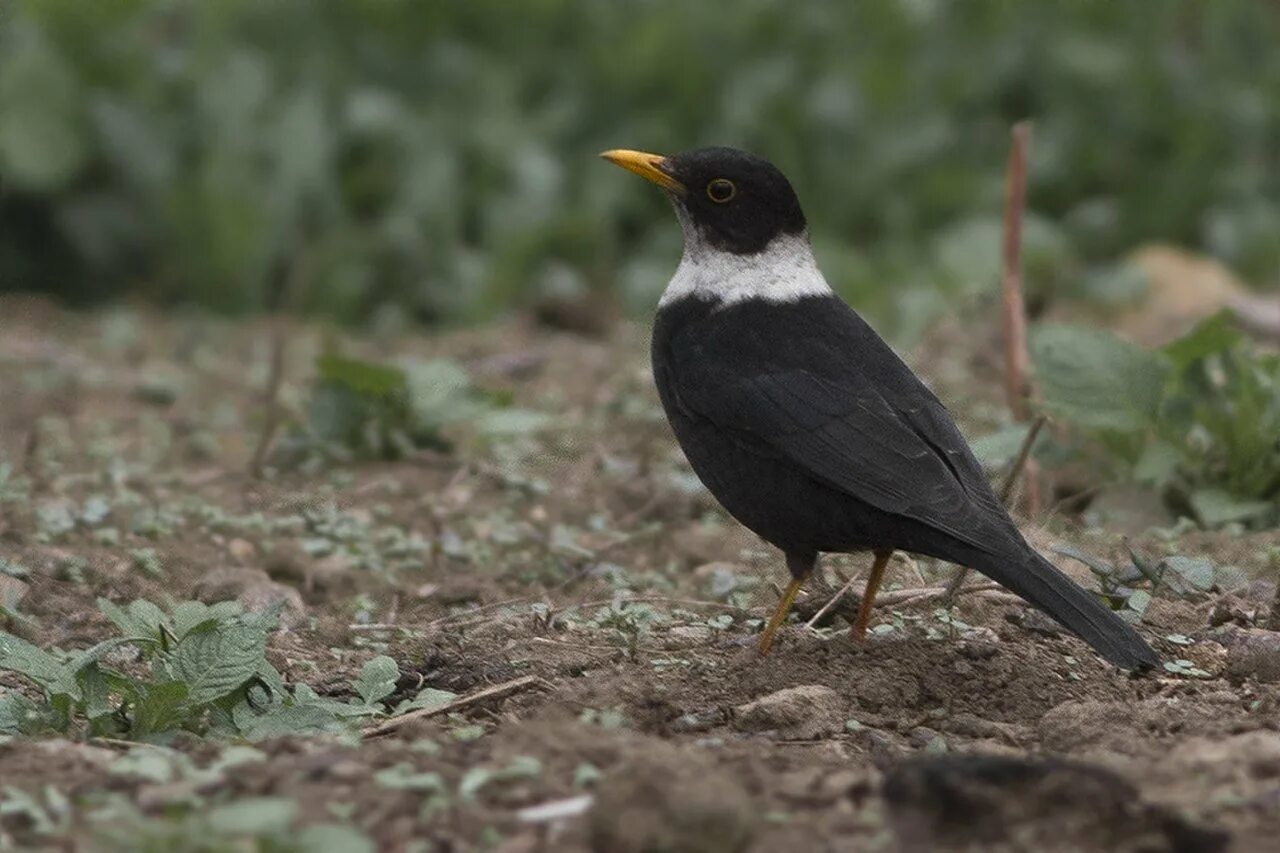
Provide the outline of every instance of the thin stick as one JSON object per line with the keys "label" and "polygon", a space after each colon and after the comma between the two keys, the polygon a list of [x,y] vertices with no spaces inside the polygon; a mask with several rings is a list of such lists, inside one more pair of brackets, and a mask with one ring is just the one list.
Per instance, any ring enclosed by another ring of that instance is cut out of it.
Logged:
{"label": "thin stick", "polygon": [[267,385],[264,402],[266,413],[250,467],[253,478],[260,479],[264,476],[265,463],[281,419],[280,391],[283,381],[286,359],[287,337],[284,318],[278,317],[273,322],[273,329]]}
{"label": "thin stick", "polygon": [[692,606],[735,611],[739,611],[744,608],[726,602],[722,602],[657,595],[624,598],[597,600],[564,605],[562,609],[566,610],[578,608],[584,608],[609,605],[616,601],[623,604],[638,603],[664,603],[681,606]]}
{"label": "thin stick", "polygon": [[1021,277],[1021,239],[1026,187],[1027,154],[1031,126],[1026,122],[1018,122],[1012,129],[1012,143],[1006,175],[1002,257],[1002,296],[1006,392],[1008,405],[1016,420],[1023,421],[1028,419],[1029,371],[1029,357],[1027,348],[1025,308]]}
{"label": "thin stick", "polygon": [[[1011,147],[1006,176],[1002,258],[1002,323],[1004,338],[1006,374],[1005,378],[1007,401],[1015,422],[1027,422],[1030,418],[1029,402],[1032,392],[1029,378],[1030,360],[1027,343],[1026,316],[1021,267],[1021,246],[1027,182],[1027,169],[1031,125],[1024,121],[1014,125],[1011,132]],[[1040,512],[1041,500],[1035,463],[1026,464],[1026,507],[1028,516],[1036,516]]]}
{"label": "thin stick", "polygon": [[1047,420],[1044,415],[1039,415],[1032,424],[1020,447],[1019,451],[1008,473],[999,493],[999,497],[1002,503],[1007,504],[1020,474],[1029,461],[1030,451]]}
{"label": "thin stick", "polygon": [[376,737],[393,731],[415,720],[424,719],[448,714],[489,700],[503,698],[524,690],[545,685],[541,677],[529,675],[488,687],[466,696],[456,698],[440,706],[415,710],[364,729],[361,734],[365,737]]}
{"label": "thin stick", "polygon": [[860,579],[861,575],[855,575],[843,584],[839,589],[817,612],[812,618],[805,623],[805,628],[811,629],[829,612],[835,607],[852,588],[856,582]]}

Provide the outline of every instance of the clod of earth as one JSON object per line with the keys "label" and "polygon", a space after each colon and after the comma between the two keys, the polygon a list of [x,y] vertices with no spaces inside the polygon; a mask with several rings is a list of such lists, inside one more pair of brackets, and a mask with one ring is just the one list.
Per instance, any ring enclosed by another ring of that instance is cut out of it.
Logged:
{"label": "clod of earth", "polygon": [[1228,647],[1226,666],[1226,675],[1231,680],[1237,682],[1250,678],[1269,683],[1280,682],[1280,632],[1261,629],[1238,629],[1225,635],[1223,641]]}
{"label": "clod of earth", "polygon": [[278,605],[283,605],[279,618],[282,627],[298,627],[306,616],[306,608],[298,591],[293,587],[274,581],[261,569],[228,566],[214,569],[203,576],[195,585],[192,592],[194,598],[207,604],[228,600],[237,600],[250,612],[264,612]]}
{"label": "clod of earth", "polygon": [[1078,762],[1057,759],[974,754],[949,756],[925,756],[904,760],[886,775],[883,791],[895,833],[905,850],[945,850],[992,849],[1166,851],[1170,853],[1213,853],[1226,847],[1230,837],[1224,832],[1194,825],[1167,809],[1144,801],[1133,786],[1109,770]]}
{"label": "clod of earth", "polygon": [[778,691],[737,707],[735,711],[735,726],[746,731],[774,731],[778,737],[785,739],[811,739],[841,731],[845,719],[844,702],[836,691],[824,685],[802,685]]}

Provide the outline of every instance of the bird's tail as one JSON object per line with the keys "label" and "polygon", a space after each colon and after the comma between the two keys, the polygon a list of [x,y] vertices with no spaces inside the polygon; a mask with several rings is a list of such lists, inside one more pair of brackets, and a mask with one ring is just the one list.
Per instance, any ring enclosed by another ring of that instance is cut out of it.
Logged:
{"label": "bird's tail", "polygon": [[1143,670],[1152,668],[1159,664],[1159,658],[1133,627],[1120,618],[1095,595],[1086,591],[1061,572],[1028,545],[1024,544],[1019,555],[1011,558],[987,553],[974,557],[969,565],[1024,599],[1056,620],[1083,639],[1105,659],[1117,666],[1129,670]]}

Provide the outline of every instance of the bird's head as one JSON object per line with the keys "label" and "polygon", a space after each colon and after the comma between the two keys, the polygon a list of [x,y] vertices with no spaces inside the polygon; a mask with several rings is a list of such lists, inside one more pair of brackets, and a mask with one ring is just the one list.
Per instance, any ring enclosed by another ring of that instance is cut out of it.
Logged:
{"label": "bird's head", "polygon": [[774,239],[782,235],[800,235],[805,231],[806,221],[795,193],[786,177],[771,162],[752,154],[728,147],[710,147],[689,150],[670,157],[630,150],[614,150],[603,152],[602,157],[659,185],[671,196],[688,242],[692,240],[739,255],[753,255],[764,251]]}

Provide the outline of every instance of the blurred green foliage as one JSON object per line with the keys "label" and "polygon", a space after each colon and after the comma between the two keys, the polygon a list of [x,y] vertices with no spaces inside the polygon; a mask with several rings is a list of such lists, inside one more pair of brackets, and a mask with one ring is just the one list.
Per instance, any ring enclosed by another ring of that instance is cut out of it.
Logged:
{"label": "blurred green foliage", "polygon": [[1266,529],[1280,524],[1280,355],[1255,351],[1223,312],[1201,322],[1184,336],[1152,352],[1100,330],[1070,326],[1040,326],[1033,331],[1030,347],[1043,410],[1072,428],[1063,447],[1046,449],[1061,462],[1084,456],[1093,462],[1088,469],[1102,473],[1103,480],[1133,482],[1158,492],[1171,509],[1211,528],[1234,522]]}
{"label": "blurred green foliage", "polygon": [[1032,287],[1069,288],[1107,280],[1102,266],[1139,241],[1158,239],[1203,247],[1259,282],[1275,281],[1280,252],[1280,7],[1251,0],[1035,3],[923,0],[819,4],[748,0],[727,6],[681,0],[472,2],[244,0],[0,0],[0,289],[44,289],[76,300],[129,294],[237,311],[259,310],[293,291],[306,311],[354,320],[390,306],[416,318],[466,321],[548,290],[617,286],[632,309],[648,307],[674,267],[679,238],[658,194],[593,160],[599,149],[622,146],[668,151],[715,142],[766,153],[792,177],[804,201],[828,276],[861,306],[900,319],[929,313],[942,293],[988,286],[994,277],[1002,171],[1012,121],[1035,120],[1027,253]]}

